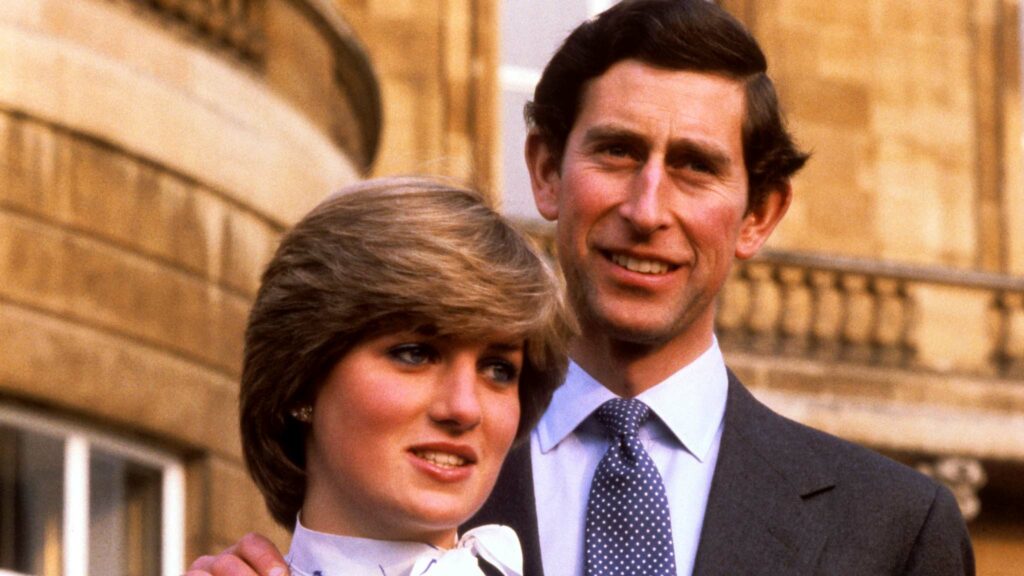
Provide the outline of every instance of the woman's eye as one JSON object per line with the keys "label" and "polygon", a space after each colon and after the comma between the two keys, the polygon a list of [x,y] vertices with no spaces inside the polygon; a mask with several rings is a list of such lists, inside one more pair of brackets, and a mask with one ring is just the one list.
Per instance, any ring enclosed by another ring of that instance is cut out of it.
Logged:
{"label": "woman's eye", "polygon": [[514,383],[518,381],[519,371],[516,365],[511,362],[500,360],[496,360],[487,363],[483,366],[482,371],[487,378],[493,381],[501,383]]}
{"label": "woman's eye", "polygon": [[438,354],[429,346],[422,344],[403,344],[389,349],[388,353],[390,357],[402,363],[410,365],[421,365],[429,363],[435,360]]}

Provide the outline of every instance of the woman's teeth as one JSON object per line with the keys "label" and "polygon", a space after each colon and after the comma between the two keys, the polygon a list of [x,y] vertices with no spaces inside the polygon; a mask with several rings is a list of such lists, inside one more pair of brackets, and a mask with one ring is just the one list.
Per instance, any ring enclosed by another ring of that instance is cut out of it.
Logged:
{"label": "woman's teeth", "polygon": [[459,456],[453,454],[434,451],[413,451],[416,456],[441,467],[460,467],[467,463],[465,459]]}

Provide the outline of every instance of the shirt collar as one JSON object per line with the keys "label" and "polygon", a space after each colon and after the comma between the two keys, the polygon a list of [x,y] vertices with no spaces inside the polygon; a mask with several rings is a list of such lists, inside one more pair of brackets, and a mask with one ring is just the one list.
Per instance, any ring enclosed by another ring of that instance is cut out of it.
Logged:
{"label": "shirt collar", "polygon": [[428,544],[416,542],[399,542],[343,536],[319,532],[306,528],[297,520],[287,559],[294,574],[314,576],[319,572],[323,576],[378,573],[390,574],[408,574],[419,557],[426,553],[434,552],[439,555],[445,551]]}
{"label": "shirt collar", "polygon": [[[724,415],[728,388],[727,370],[717,340],[713,339],[711,346],[696,359],[653,387],[640,394],[636,398],[646,403],[681,444],[699,460],[703,461],[711,447]],[[570,435],[590,414],[606,401],[616,396],[573,361],[572,361],[564,384],[557,389],[550,405],[538,424],[537,431],[541,451],[547,453]]]}

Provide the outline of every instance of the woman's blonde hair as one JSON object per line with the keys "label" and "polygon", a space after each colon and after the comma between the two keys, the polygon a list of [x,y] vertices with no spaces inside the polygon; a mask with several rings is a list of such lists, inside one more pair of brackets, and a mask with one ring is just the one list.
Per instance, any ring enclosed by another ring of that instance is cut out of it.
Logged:
{"label": "woman's blonde hair", "polygon": [[517,436],[521,439],[535,423],[563,378],[567,364],[565,345],[573,328],[556,277],[546,259],[475,191],[427,178],[393,178],[367,181],[345,189],[323,201],[286,234],[264,274],[247,326],[240,398],[240,419],[245,461],[277,523],[291,529],[305,494],[304,450],[308,427],[289,414],[300,405],[311,405],[326,374],[354,344],[368,337],[399,330],[423,330],[441,337],[486,338],[496,334],[525,340],[524,362],[519,383],[521,418]]}

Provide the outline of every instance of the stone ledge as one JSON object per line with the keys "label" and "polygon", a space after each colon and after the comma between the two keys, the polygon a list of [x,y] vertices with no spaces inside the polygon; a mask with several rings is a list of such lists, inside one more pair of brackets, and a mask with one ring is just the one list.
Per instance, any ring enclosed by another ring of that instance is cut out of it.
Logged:
{"label": "stone ledge", "polygon": [[822,364],[791,359],[777,360],[725,350],[727,363],[760,399],[784,415],[827,432],[882,451],[964,456],[983,459],[1024,460],[1024,387],[1007,380],[940,375],[847,364]]}
{"label": "stone ledge", "polygon": [[0,391],[58,410],[69,411],[87,419],[133,430],[182,449],[203,450],[240,460],[239,431],[232,423],[237,420],[237,383],[223,375],[130,340],[92,330],[69,321],[26,309],[0,298],[0,373]]}

